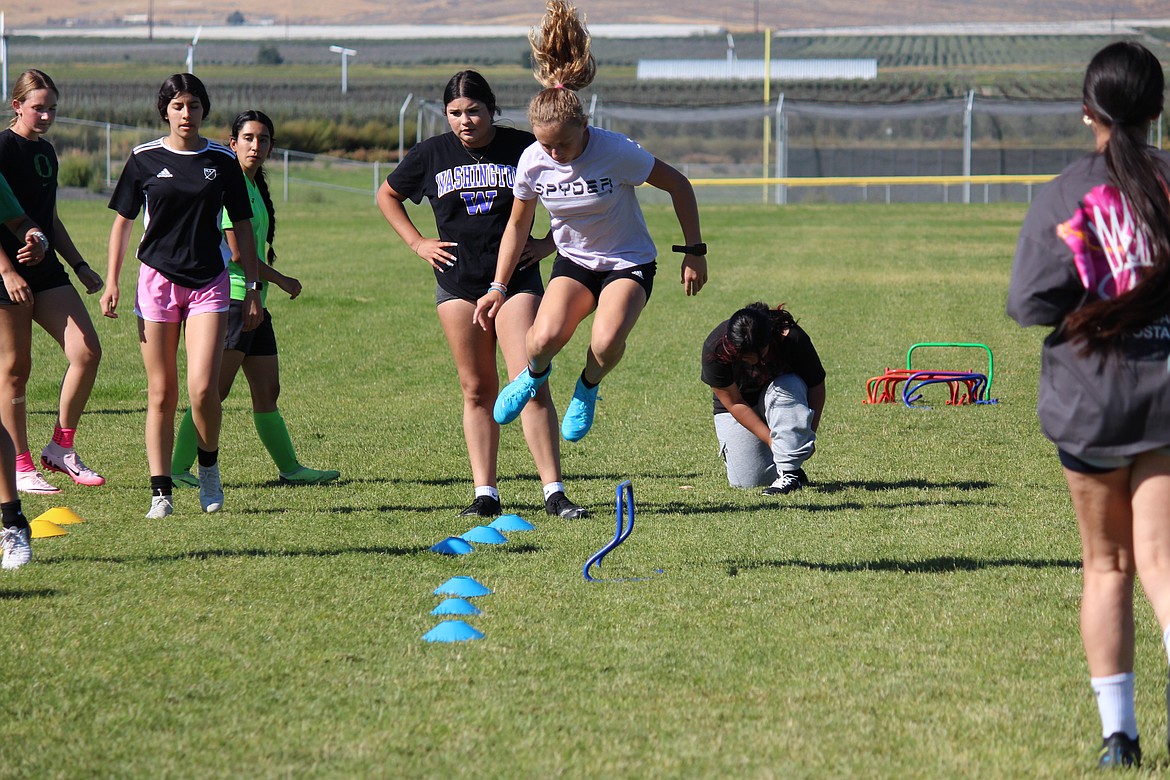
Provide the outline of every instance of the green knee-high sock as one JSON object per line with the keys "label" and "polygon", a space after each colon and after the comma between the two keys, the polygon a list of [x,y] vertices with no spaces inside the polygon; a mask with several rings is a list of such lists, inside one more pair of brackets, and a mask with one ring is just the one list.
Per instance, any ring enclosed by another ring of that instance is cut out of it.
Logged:
{"label": "green knee-high sock", "polygon": [[254,413],[253,418],[255,427],[260,439],[280,471],[289,475],[300,467],[284,420],[280,412],[277,410],[269,413]]}
{"label": "green knee-high sock", "polygon": [[172,474],[178,474],[189,472],[195,462],[197,454],[197,436],[191,410],[188,408],[178,427],[175,438],[172,459]]}

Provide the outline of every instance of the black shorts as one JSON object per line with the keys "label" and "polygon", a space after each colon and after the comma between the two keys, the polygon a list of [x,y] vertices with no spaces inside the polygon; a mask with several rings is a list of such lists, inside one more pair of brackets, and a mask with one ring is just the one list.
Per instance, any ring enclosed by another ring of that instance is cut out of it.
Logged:
{"label": "black shorts", "polygon": [[[477,303],[478,299],[469,299],[451,292],[436,284],[435,302],[437,306],[443,303],[453,300],[464,300],[473,304]],[[510,287],[506,297],[512,297],[518,294],[529,294],[541,297],[544,291],[542,282],[535,285],[529,284],[522,285],[519,289],[513,289]],[[539,275],[536,282],[540,282]]]}
{"label": "black shorts", "polygon": [[[539,264],[515,272],[508,286],[508,296],[526,293],[540,297],[545,293]],[[460,287],[458,292],[443,287],[437,280],[435,301],[437,305],[452,300],[463,300],[474,303],[489,291],[488,280],[473,288],[467,289]],[[440,280],[440,276],[436,273],[436,278]]]}
{"label": "black shorts", "polygon": [[[1131,466],[1135,462],[1135,457],[1129,456],[1117,456],[1086,458],[1076,456],[1058,447],[1058,457],[1062,466],[1071,471],[1084,474],[1103,474]],[[1170,455],[1170,447],[1162,447],[1151,451],[1165,455]]]}
{"label": "black shorts", "polygon": [[[71,280],[59,263],[55,271],[27,276],[20,274],[25,278],[34,297],[39,293],[49,290],[71,285]],[[0,282],[0,305],[14,305],[5,286]]]}
{"label": "black shorts", "polygon": [[559,277],[567,277],[582,283],[598,301],[603,289],[611,283],[620,279],[631,279],[639,283],[645,292],[648,301],[651,296],[656,269],[656,261],[622,270],[606,271],[594,271],[583,267],[558,254],[553,265],[550,280]]}
{"label": "black shorts", "polygon": [[243,301],[232,300],[229,305],[227,334],[225,340],[225,350],[242,351],[246,357],[273,356],[278,354],[276,341],[270,313],[264,308],[262,321],[258,327],[250,331],[243,331]]}
{"label": "black shorts", "polygon": [[1058,457],[1062,466],[1073,472],[1087,474],[1098,474],[1107,473],[1114,470],[1119,467],[1107,468],[1091,464],[1081,459],[1062,449],[1058,448]]}

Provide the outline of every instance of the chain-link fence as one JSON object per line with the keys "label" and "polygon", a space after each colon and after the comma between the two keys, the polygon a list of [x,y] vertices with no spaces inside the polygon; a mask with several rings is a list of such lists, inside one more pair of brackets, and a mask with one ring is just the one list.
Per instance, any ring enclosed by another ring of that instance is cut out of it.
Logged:
{"label": "chain-link fence", "polygon": [[[769,104],[727,107],[671,108],[607,105],[595,95],[587,105],[593,124],[622,132],[686,174],[695,184],[700,202],[973,202],[1029,202],[1036,184],[1054,175],[1091,148],[1078,102],[983,100],[973,93],[958,99],[896,104],[834,104],[784,100],[783,94]],[[99,190],[111,187],[133,146],[160,135],[158,130],[59,117],[50,137],[62,159],[62,184]],[[372,197],[393,164],[277,149],[268,167],[272,190],[287,199],[321,200],[332,195]],[[415,114],[414,142],[448,130],[441,103],[407,99],[399,110],[399,127],[409,108]],[[506,109],[498,121],[515,127],[528,127],[521,109]],[[1162,146],[1162,117],[1151,128],[1151,143]],[[646,200],[665,202],[665,195],[644,187]],[[408,140],[400,135],[399,148],[404,151]]]}

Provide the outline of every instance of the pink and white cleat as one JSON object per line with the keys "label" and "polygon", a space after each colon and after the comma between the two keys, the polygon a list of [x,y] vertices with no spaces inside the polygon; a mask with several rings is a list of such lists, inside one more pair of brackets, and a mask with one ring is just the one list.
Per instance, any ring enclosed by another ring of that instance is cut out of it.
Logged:
{"label": "pink and white cleat", "polygon": [[41,456],[41,463],[46,470],[68,474],[76,484],[87,486],[99,486],[104,484],[106,479],[85,465],[73,449],[64,449],[53,443],[49,443],[43,450]]}
{"label": "pink and white cleat", "polygon": [[29,472],[19,471],[16,472],[16,482],[18,491],[23,493],[45,495],[50,495],[60,493],[61,489],[49,483],[39,471],[34,470]]}

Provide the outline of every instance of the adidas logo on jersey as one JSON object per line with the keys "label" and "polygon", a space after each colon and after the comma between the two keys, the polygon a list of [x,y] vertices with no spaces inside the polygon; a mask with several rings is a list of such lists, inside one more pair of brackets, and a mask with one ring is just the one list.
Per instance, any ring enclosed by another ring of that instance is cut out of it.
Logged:
{"label": "adidas logo on jersey", "polygon": [[173,174],[168,169],[164,167],[156,176],[156,178],[173,178]]}

